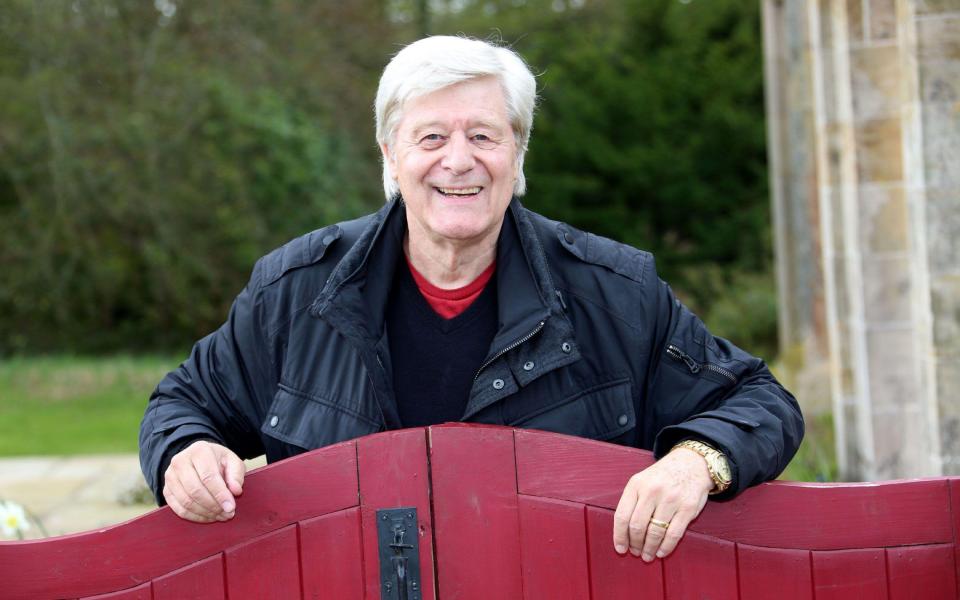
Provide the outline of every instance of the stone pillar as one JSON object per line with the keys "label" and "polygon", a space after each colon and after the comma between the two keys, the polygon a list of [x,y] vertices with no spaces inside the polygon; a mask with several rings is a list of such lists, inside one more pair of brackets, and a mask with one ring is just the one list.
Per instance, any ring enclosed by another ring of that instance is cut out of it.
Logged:
{"label": "stone pillar", "polygon": [[[960,184],[960,0],[763,0],[770,166],[781,313],[782,351],[804,357],[797,393],[808,412],[821,409],[816,397],[828,398],[834,417],[841,475],[850,479],[876,479],[960,473]],[[803,385],[803,381],[820,381],[823,386]]]}

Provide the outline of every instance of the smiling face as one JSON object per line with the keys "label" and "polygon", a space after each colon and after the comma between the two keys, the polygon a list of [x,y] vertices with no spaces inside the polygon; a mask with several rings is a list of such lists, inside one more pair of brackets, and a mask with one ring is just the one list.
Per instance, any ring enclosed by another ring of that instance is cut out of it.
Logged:
{"label": "smiling face", "polygon": [[412,100],[405,105],[392,145],[380,147],[396,179],[407,208],[408,229],[411,242],[425,241],[432,245],[452,243],[461,246],[495,240],[511,197],[517,173],[517,147],[507,114],[505,99],[499,82],[494,77],[484,77],[455,84]]}

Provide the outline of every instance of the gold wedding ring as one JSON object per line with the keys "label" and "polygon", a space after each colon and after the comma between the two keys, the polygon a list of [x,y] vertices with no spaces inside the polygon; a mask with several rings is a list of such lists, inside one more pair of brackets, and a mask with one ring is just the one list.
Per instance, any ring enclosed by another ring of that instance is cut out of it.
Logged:
{"label": "gold wedding ring", "polygon": [[652,518],[651,518],[649,522],[651,524],[665,529],[669,527],[670,523],[668,522]]}

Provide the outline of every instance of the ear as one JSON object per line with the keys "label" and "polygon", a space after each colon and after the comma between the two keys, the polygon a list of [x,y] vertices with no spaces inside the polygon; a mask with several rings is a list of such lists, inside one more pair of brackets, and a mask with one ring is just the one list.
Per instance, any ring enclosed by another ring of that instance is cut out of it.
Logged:
{"label": "ear", "polygon": [[381,143],[380,146],[384,161],[389,167],[395,181],[397,178],[397,168],[395,155],[385,143]]}

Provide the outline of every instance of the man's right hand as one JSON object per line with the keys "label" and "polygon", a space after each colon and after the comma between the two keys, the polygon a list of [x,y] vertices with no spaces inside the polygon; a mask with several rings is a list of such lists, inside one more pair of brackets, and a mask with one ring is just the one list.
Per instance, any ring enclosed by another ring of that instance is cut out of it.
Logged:
{"label": "man's right hand", "polygon": [[173,457],[165,473],[163,494],[168,504],[178,516],[187,520],[204,523],[229,520],[234,516],[236,507],[235,496],[241,495],[246,466],[235,453],[223,446],[203,440],[193,443]]}

